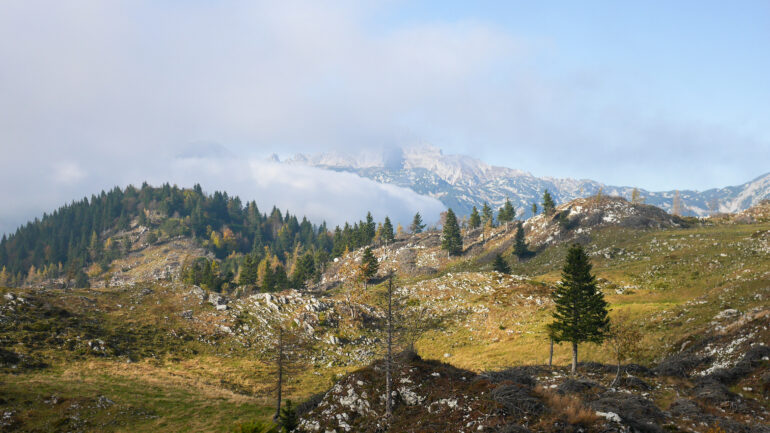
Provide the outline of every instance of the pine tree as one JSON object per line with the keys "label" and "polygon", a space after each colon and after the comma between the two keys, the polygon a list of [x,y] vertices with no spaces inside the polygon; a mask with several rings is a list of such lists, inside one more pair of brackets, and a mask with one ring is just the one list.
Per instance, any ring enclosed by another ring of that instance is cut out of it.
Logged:
{"label": "pine tree", "polygon": [[510,274],[511,270],[510,266],[508,264],[505,260],[500,254],[496,254],[493,266],[493,269],[498,272],[505,274]]}
{"label": "pine tree", "polygon": [[4,265],[0,271],[0,287],[8,287],[9,285],[10,279],[9,275],[5,266]]}
{"label": "pine tree", "polygon": [[566,262],[563,269],[561,280],[554,294],[555,310],[553,314],[554,321],[548,326],[550,336],[556,342],[567,341],[572,343],[572,375],[576,372],[579,344],[585,342],[602,343],[609,329],[609,322],[607,304],[602,293],[598,288],[595,278],[591,273],[591,265],[587,255],[582,247],[578,244],[574,244],[568,251]]}
{"label": "pine tree", "polygon": [[315,275],[315,260],[313,254],[308,251],[303,254],[297,261],[294,268],[294,272],[292,274],[292,283],[293,287],[298,289],[305,288],[305,283]]}
{"label": "pine tree", "polygon": [[632,191],[631,198],[631,202],[634,204],[640,204],[644,202],[644,198],[642,198],[638,189],[634,188]]}
{"label": "pine tree", "polygon": [[363,282],[365,289],[367,285],[369,280],[376,275],[378,270],[379,264],[377,259],[372,252],[371,248],[368,247],[364,249],[360,265],[358,271],[359,277]]}
{"label": "pine tree", "polygon": [[148,224],[148,219],[145,210],[140,210],[139,213],[139,221],[138,221],[140,226],[145,226],[145,228]]}
{"label": "pine tree", "polygon": [[473,206],[468,223],[469,227],[472,229],[478,228],[481,224],[481,219],[478,211],[476,207],[474,206]]}
{"label": "pine tree", "polygon": [[376,224],[371,214],[371,212],[367,212],[366,221],[362,228],[365,236],[364,240],[364,244],[368,246],[374,238],[376,234]]}
{"label": "pine tree", "polygon": [[271,339],[272,344],[266,347],[265,351],[260,354],[265,357],[264,361],[269,362],[273,367],[273,372],[276,377],[276,405],[273,419],[283,425],[282,421],[283,409],[291,405],[287,402],[286,406],[282,405],[283,388],[287,377],[291,377],[307,366],[308,351],[310,347],[301,330],[295,326],[292,322],[281,319],[267,318],[269,325],[268,329],[273,329],[273,334],[267,337]]}
{"label": "pine tree", "polygon": [[388,216],[386,216],[383,224],[380,236],[381,240],[387,244],[393,242],[394,238],[394,232],[392,224]]}
{"label": "pine tree", "polygon": [[293,431],[297,428],[299,423],[297,414],[291,400],[287,398],[285,406],[280,410],[280,414],[278,418],[279,425],[281,426],[281,433],[289,433]]}
{"label": "pine tree", "polygon": [[538,207],[536,203],[532,203],[532,212],[533,216],[536,216],[538,212]]}
{"label": "pine tree", "polygon": [[75,275],[74,279],[74,283],[76,288],[90,288],[90,284],[89,279],[85,272],[81,269],[78,269]]}
{"label": "pine tree", "polygon": [[508,223],[509,223],[515,219],[515,210],[510,201],[509,198],[506,198],[506,202],[500,209],[498,213],[498,221],[501,223],[505,223],[507,228]]}
{"label": "pine tree", "polygon": [[242,263],[240,269],[238,285],[256,285],[258,278],[258,265],[255,256],[252,254],[245,255]]}
{"label": "pine tree", "polygon": [[487,226],[494,227],[494,217],[493,212],[490,206],[485,202],[482,208],[481,218],[484,226],[487,227]]}
{"label": "pine tree", "polygon": [[525,239],[525,235],[523,227],[523,224],[520,220],[517,225],[517,231],[515,237],[514,252],[519,258],[523,258],[530,254]]}
{"label": "pine tree", "polygon": [[417,212],[414,216],[412,223],[409,228],[412,232],[413,233],[418,234],[416,233],[421,233],[425,227],[425,225],[419,212]]}
{"label": "pine tree", "polygon": [[543,200],[542,204],[543,212],[546,216],[550,216],[554,212],[555,208],[555,204],[548,190],[546,188],[543,195]]}
{"label": "pine tree", "polygon": [[450,207],[447,211],[443,228],[443,231],[441,243],[441,248],[447,251],[450,256],[462,253],[463,246],[462,239],[456,216]]}

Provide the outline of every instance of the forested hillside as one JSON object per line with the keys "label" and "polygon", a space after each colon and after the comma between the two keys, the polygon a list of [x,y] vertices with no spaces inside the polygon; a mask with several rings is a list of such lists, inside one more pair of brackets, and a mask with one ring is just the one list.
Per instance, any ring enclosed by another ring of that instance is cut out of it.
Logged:
{"label": "forested hillside", "polygon": [[[185,276],[190,283],[207,285],[211,289],[218,290],[236,278],[242,278],[239,284],[259,284],[270,290],[298,287],[318,275],[328,261],[346,251],[370,244],[379,233],[370,213],[365,220],[330,231],[325,222],[317,225],[274,207],[267,213],[263,213],[254,201],[244,203],[238,198],[224,192],[204,193],[200,185],[185,189],[165,184],[159,188],[145,184],[140,187],[115,188],[64,206],[53,212],[28,223],[0,241],[0,286],[19,286],[27,282],[48,278],[60,278],[81,287],[88,285],[87,269],[95,265],[105,270],[114,259],[128,254],[136,247],[127,233],[132,230],[141,235],[138,239],[145,245],[180,236],[188,236],[219,258],[220,262],[202,258],[186,267]],[[384,237],[392,237],[392,226],[386,217],[385,230],[391,232]]]}

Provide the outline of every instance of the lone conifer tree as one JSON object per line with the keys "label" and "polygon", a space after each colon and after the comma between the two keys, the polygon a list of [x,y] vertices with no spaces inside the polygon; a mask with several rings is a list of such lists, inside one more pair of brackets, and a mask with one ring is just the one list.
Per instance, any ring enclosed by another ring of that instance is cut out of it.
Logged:
{"label": "lone conifer tree", "polygon": [[533,216],[536,216],[538,212],[538,208],[537,203],[532,203],[532,212]]}
{"label": "lone conifer tree", "polygon": [[392,224],[389,218],[386,215],[384,222],[382,226],[381,235],[381,239],[387,244],[394,240],[394,232]]}
{"label": "lone conifer tree", "polygon": [[598,288],[594,277],[591,273],[591,265],[587,255],[579,244],[573,244],[568,251],[566,262],[562,272],[561,281],[554,294],[555,311],[553,313],[554,322],[549,325],[549,334],[555,342],[567,341],[572,343],[572,374],[575,375],[578,356],[578,344],[584,342],[602,343],[609,329],[609,322],[607,304],[602,293]]}
{"label": "lone conifer tree", "polygon": [[529,253],[528,247],[526,243],[524,233],[523,224],[520,220],[517,225],[517,231],[515,236],[514,253],[520,258],[526,257]]}
{"label": "lone conifer tree", "polygon": [[425,225],[419,212],[417,212],[414,217],[413,220],[412,224],[410,226],[410,230],[414,233],[421,233],[425,227]]}
{"label": "lone conifer tree", "polygon": [[481,224],[481,219],[477,209],[474,205],[473,207],[469,218],[468,225],[471,229],[473,229],[478,228]]}
{"label": "lone conifer tree", "polygon": [[499,254],[497,254],[494,261],[493,268],[495,271],[506,274],[510,274],[511,270],[510,266],[508,264],[503,257]]}
{"label": "lone conifer tree", "polygon": [[286,403],[284,407],[280,409],[280,414],[278,418],[279,423],[281,428],[281,433],[289,433],[293,431],[298,427],[299,423],[298,417],[295,409],[293,405],[291,400],[287,399]]}
{"label": "lone conifer tree", "polygon": [[371,212],[367,212],[366,221],[363,226],[363,231],[365,238],[365,244],[369,244],[374,238],[376,234],[376,224],[371,214]]}
{"label": "lone conifer tree", "polygon": [[441,244],[441,248],[447,251],[450,256],[454,255],[458,255],[462,252],[463,244],[459,227],[456,216],[450,207],[446,213],[445,221],[444,223]]}
{"label": "lone conifer tree", "polygon": [[550,216],[554,212],[555,208],[555,204],[548,190],[546,188],[543,195],[543,200],[542,204],[543,212],[546,216]]}
{"label": "lone conifer tree", "polygon": [[515,210],[508,198],[506,198],[506,202],[500,209],[498,213],[498,221],[501,223],[505,223],[507,228],[509,223],[514,220],[515,216]]}
{"label": "lone conifer tree", "polygon": [[485,227],[489,226],[494,227],[494,217],[493,212],[490,206],[485,202],[482,208],[482,213],[481,215],[483,223]]}
{"label": "lone conifer tree", "polygon": [[368,247],[364,249],[360,266],[359,267],[359,277],[363,282],[365,289],[367,285],[369,280],[376,275],[379,266],[378,261],[371,250],[372,249]]}

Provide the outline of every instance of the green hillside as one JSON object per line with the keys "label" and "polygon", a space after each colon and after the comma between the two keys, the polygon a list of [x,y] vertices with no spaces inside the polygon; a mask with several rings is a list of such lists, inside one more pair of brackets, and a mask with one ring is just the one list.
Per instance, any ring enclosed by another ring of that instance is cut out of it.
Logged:
{"label": "green hillside", "polygon": [[[713,404],[698,398],[698,373],[733,367],[755,345],[770,342],[768,300],[770,296],[770,222],[724,220],[695,220],[665,228],[635,227],[620,223],[560,225],[557,220],[531,220],[525,225],[532,255],[520,260],[513,253],[514,226],[464,232],[464,254],[450,257],[441,249],[438,232],[398,236],[389,245],[375,244],[374,253],[379,259],[379,272],[365,290],[356,277],[362,250],[353,249],[328,263],[309,289],[265,292],[236,285],[228,291],[205,290],[185,280],[186,266],[201,256],[213,263],[242,260],[244,253],[229,254],[223,261],[208,247],[189,237],[162,236],[154,243],[134,242],[131,250],[101,267],[88,269],[92,288],[59,287],[42,278],[36,285],[3,289],[0,304],[0,409],[4,431],[228,431],[238,422],[268,418],[273,411],[275,375],[271,349],[275,340],[275,323],[288,323],[313,343],[303,349],[304,364],[286,378],[285,395],[297,402],[330,389],[338,379],[383,357],[383,295],[389,270],[397,271],[397,295],[407,319],[418,317],[443,319],[415,332],[415,349],[424,360],[442,362],[472,374],[516,366],[544,365],[550,352],[544,326],[551,321],[553,287],[560,276],[567,246],[575,240],[585,244],[613,317],[624,313],[642,333],[642,352],[632,361],[651,367],[680,351],[707,359],[680,378],[643,377],[656,388],[644,398],[666,411],[677,399],[694,397],[705,409]],[[770,401],[761,381],[770,364],[761,360],[728,388],[745,402],[719,415],[740,423],[757,416],[767,419]],[[604,345],[582,344],[580,360],[613,364],[612,352]],[[492,257],[499,252],[510,265],[512,276],[492,271]],[[555,346],[554,363],[560,367],[570,362],[567,344]],[[582,367],[581,376],[608,386],[612,373],[591,373]],[[699,431],[681,418],[667,417],[665,422],[684,431]],[[538,243],[540,230],[559,230],[555,241]],[[538,383],[559,386],[564,378],[559,367],[556,383],[537,373]],[[536,392],[553,412],[558,403],[544,391]],[[132,237],[143,229],[136,224],[114,235]],[[581,395],[575,404],[594,404],[591,396]],[[534,431],[551,431],[542,425]]]}

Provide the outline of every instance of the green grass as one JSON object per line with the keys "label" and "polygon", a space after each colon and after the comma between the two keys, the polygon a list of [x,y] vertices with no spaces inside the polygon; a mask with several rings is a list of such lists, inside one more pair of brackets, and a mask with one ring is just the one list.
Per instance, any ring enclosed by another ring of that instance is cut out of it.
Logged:
{"label": "green grass", "polygon": [[[27,357],[31,364],[17,369],[0,366],[0,411],[13,410],[19,431],[130,431],[134,432],[228,431],[235,423],[267,418],[271,413],[273,372],[253,351],[231,338],[213,331],[222,320],[208,303],[201,305],[184,291],[148,283],[151,294],[137,296],[145,286],[93,290],[51,291],[42,299],[44,307],[34,309],[16,308],[13,320],[0,321],[0,346]],[[770,258],[767,223],[746,225],[722,224],[663,230],[636,230],[610,227],[592,232],[588,248],[595,271],[614,315],[623,312],[644,330],[645,362],[651,362],[687,338],[697,338],[716,314],[728,307],[743,311],[766,306],[770,295]],[[421,356],[477,371],[515,365],[547,363],[549,348],[544,328],[550,321],[550,305],[522,298],[528,296],[547,301],[549,288],[559,279],[567,245],[549,246],[527,261],[510,260],[515,274],[528,276],[529,282],[509,282],[490,272],[485,258],[505,240],[490,243],[477,257],[454,258],[434,276],[404,276],[398,282],[407,287],[423,287],[419,298],[444,307],[455,305],[464,312],[444,329],[428,332],[416,345]],[[289,378],[286,395],[297,402],[329,387],[335,377],[357,367],[329,367],[318,365]],[[376,331],[342,319],[339,329],[319,328],[352,339],[362,335],[379,336]],[[607,348],[589,343],[580,347],[581,360],[613,362]],[[379,284],[358,292],[358,301],[380,306],[385,285]],[[111,351],[103,356],[90,350],[85,342],[96,339],[110,340]],[[571,354],[568,345],[556,345],[553,360],[558,365],[568,364]],[[197,321],[181,319],[179,311],[192,309]],[[350,287],[338,287],[329,295],[340,300]],[[456,283],[469,287],[440,291],[437,286]],[[115,403],[106,407],[97,407],[101,395]],[[494,288],[490,295],[477,290],[488,286]],[[58,404],[44,403],[57,395]]]}

